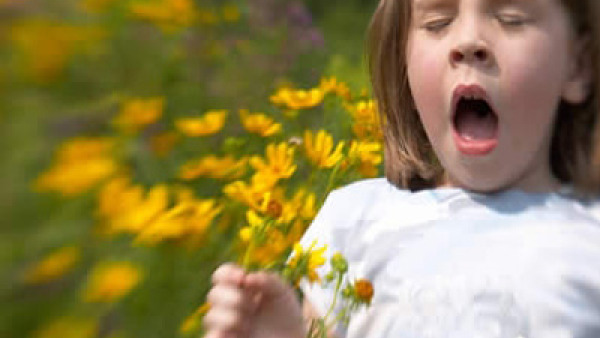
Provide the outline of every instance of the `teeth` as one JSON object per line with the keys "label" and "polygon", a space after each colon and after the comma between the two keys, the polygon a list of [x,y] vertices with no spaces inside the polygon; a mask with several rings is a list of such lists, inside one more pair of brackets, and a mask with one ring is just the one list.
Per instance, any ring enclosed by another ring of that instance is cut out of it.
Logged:
{"label": "teeth", "polygon": [[478,96],[474,94],[469,94],[471,95],[466,95],[462,97],[465,99],[473,100],[478,99],[483,99],[482,97],[478,97]]}

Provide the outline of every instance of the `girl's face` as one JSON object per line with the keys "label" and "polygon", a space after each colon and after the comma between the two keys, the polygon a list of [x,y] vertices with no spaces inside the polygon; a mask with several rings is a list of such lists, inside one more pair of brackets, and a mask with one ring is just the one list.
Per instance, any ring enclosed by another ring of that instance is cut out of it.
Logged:
{"label": "girl's face", "polygon": [[430,141],[448,176],[449,184],[479,191],[490,191],[508,188],[519,188],[531,191],[544,191],[556,188],[557,183],[550,170],[550,149],[554,118],[561,99],[571,103],[580,103],[585,99],[587,83],[578,54],[580,44],[573,31],[569,15],[558,0],[410,0],[412,4],[412,19],[406,51],[408,78],[415,105]]}

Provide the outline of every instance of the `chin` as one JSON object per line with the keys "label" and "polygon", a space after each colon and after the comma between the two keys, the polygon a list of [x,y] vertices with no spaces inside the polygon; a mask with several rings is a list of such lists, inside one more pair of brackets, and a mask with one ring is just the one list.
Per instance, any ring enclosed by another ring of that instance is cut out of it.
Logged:
{"label": "chin", "polygon": [[497,192],[511,188],[511,184],[506,180],[494,180],[472,177],[469,179],[450,179],[450,185],[462,188],[473,192],[482,193],[492,193]]}

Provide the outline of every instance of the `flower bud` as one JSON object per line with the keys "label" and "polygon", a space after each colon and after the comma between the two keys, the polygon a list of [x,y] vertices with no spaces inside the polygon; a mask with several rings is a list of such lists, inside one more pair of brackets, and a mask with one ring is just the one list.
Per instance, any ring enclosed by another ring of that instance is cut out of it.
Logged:
{"label": "flower bud", "polygon": [[343,273],[347,272],[348,266],[348,264],[346,260],[342,255],[342,254],[338,252],[332,256],[331,261],[330,261],[333,268],[335,270],[341,273]]}

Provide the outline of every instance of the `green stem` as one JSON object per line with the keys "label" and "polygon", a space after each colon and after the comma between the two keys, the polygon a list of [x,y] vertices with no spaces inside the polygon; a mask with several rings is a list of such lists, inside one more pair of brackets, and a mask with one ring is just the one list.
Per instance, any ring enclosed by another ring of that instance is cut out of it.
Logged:
{"label": "green stem", "polygon": [[258,244],[262,246],[264,238],[269,227],[275,222],[273,220],[269,219],[263,223],[258,229],[253,229],[249,244],[244,255],[243,264],[244,269],[248,270],[251,266],[251,256],[254,250],[257,246],[257,241],[261,241]]}
{"label": "green stem", "polygon": [[255,242],[253,238],[251,238],[250,241],[249,245],[245,252],[243,262],[243,267],[246,271],[247,270],[250,268],[250,262],[252,251],[253,251],[255,246]]}
{"label": "green stem", "polygon": [[322,205],[325,199],[329,193],[332,189],[334,184],[335,178],[338,172],[342,162],[341,159],[334,167],[330,174],[326,188],[324,193],[319,204],[320,205]]}
{"label": "green stem", "polygon": [[337,298],[339,293],[343,277],[342,274],[338,273],[335,290],[334,293],[334,297],[331,305],[327,313],[324,318],[324,322],[327,322],[327,320],[333,311],[337,302]]}

